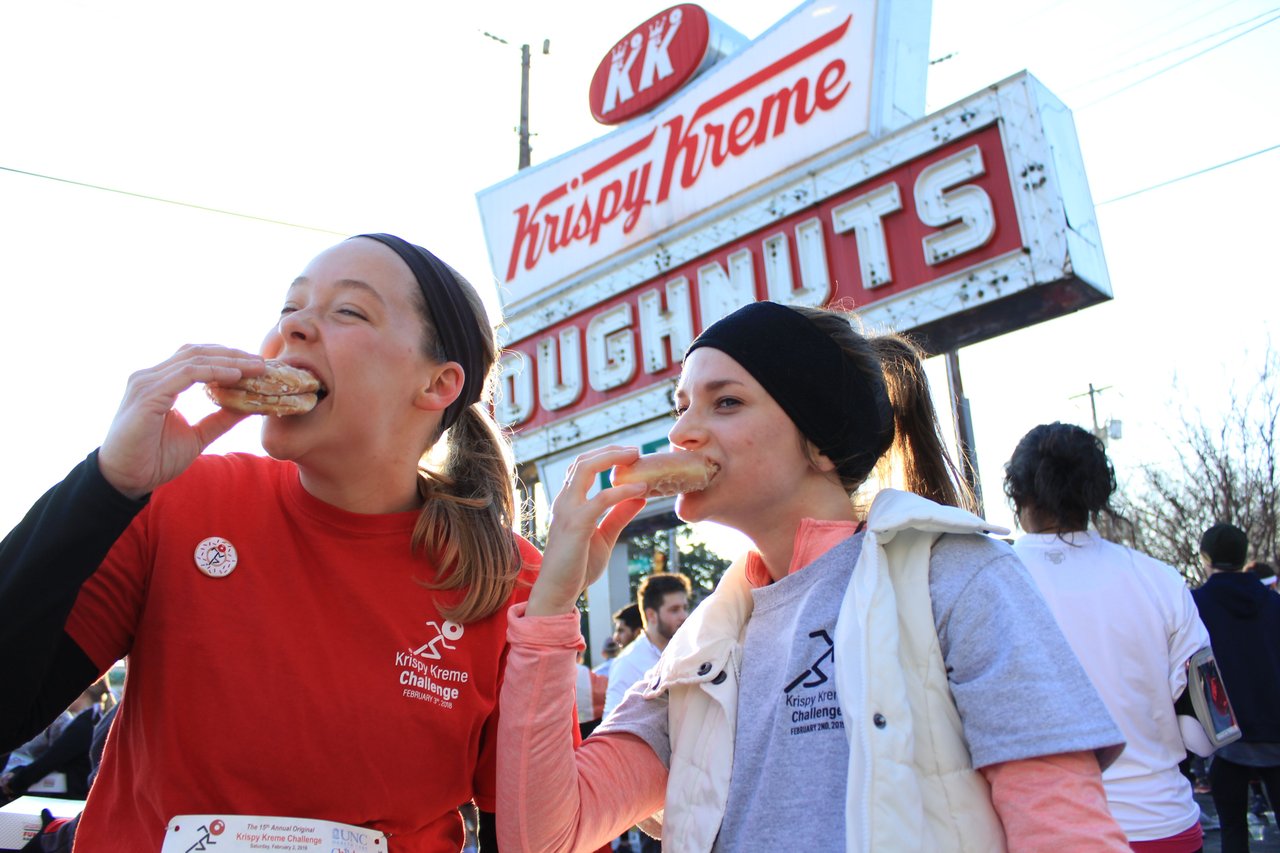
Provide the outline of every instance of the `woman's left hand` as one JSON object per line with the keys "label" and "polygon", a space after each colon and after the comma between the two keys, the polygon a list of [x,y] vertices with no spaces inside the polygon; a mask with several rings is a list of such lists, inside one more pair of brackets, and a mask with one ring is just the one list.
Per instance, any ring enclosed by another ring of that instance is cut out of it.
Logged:
{"label": "woman's left hand", "polygon": [[606,488],[588,499],[588,493],[601,474],[615,466],[633,463],[639,456],[638,448],[611,446],[581,454],[570,466],[564,483],[553,504],[548,540],[539,574],[529,598],[526,612],[528,616],[558,615],[573,610],[581,592],[603,573],[621,530],[642,510],[647,489],[644,483]]}

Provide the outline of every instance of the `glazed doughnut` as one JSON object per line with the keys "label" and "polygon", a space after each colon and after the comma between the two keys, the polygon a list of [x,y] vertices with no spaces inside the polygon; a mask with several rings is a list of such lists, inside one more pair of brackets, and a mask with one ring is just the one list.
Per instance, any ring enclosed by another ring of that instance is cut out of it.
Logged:
{"label": "glazed doughnut", "polygon": [[611,480],[614,485],[644,483],[649,487],[645,497],[663,497],[706,489],[720,467],[695,451],[674,451],[643,455],[632,465],[615,467]]}
{"label": "glazed doughnut", "polygon": [[274,360],[266,360],[267,372],[261,376],[243,379],[231,386],[224,386],[213,383],[206,384],[206,391],[211,400],[220,407],[247,414],[267,414],[279,416],[303,414],[312,410],[319,400],[321,389],[320,381],[308,371]]}

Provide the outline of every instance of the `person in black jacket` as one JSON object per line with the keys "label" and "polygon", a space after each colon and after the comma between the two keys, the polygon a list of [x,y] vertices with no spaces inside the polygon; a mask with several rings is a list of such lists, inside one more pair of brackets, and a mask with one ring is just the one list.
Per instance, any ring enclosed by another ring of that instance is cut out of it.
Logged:
{"label": "person in black jacket", "polygon": [[[55,819],[47,808],[42,813],[42,828],[22,849],[23,853],[71,853],[80,815],[67,819]],[[85,787],[90,787],[97,773],[107,737],[119,705],[114,704],[100,715],[92,731],[92,738],[89,750],[89,773]]]}
{"label": "person in black jacket", "polygon": [[1218,748],[1209,771],[1212,795],[1221,823],[1222,853],[1241,853],[1249,849],[1247,814],[1249,781],[1260,776],[1274,808],[1280,797],[1280,599],[1253,574],[1242,570],[1247,559],[1248,541],[1244,532],[1231,524],[1216,524],[1203,534],[1200,546],[1202,562],[1211,576],[1192,594],[1210,636],[1219,669],[1243,734],[1241,740]]}
{"label": "person in black jacket", "polygon": [[0,778],[0,788],[8,795],[16,797],[26,793],[29,787],[52,773],[63,773],[66,778],[66,789],[61,792],[48,792],[47,796],[74,799],[84,799],[88,792],[89,750],[95,725],[100,714],[98,706],[91,706],[77,714],[42,755],[29,764],[20,765]]}
{"label": "person in black jacket", "polygon": [[45,796],[72,799],[84,799],[88,791],[91,766],[90,747],[96,725],[107,708],[114,707],[114,700],[110,695],[107,680],[105,675],[89,687],[68,707],[67,714],[71,719],[60,727],[45,747],[30,755],[30,760],[25,764],[14,762],[0,778],[0,794],[5,799],[15,798],[26,793],[29,788],[53,773],[62,773],[65,778],[65,787],[60,791],[44,791]]}

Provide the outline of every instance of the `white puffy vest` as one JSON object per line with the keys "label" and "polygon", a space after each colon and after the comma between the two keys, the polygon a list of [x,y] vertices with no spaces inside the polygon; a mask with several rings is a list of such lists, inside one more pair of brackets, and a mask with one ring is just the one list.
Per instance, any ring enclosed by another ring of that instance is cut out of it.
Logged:
{"label": "white puffy vest", "polygon": [[[835,632],[835,648],[858,650],[861,659],[853,666],[848,655],[836,655],[836,684],[850,746],[846,809],[846,851],[1002,853],[1006,848],[1002,826],[992,806],[986,780],[972,767],[959,716],[952,699],[936,632],[928,586],[929,559],[934,542],[943,533],[982,534],[995,528],[972,514],[896,490],[882,490],[873,503],[860,556],[842,602]],[[731,777],[742,639],[753,605],[745,575],[745,559],[732,564],[714,593],[697,608],[667,647],[646,697],[668,692],[671,758],[665,810],[641,826],[661,838],[668,853],[705,853],[712,849],[725,811]]]}

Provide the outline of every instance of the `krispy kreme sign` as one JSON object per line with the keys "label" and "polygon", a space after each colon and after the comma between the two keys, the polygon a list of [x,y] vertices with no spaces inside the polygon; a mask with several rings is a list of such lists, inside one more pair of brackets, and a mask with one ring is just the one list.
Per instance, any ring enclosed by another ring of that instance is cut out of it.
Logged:
{"label": "krispy kreme sign", "polygon": [[[682,353],[700,330],[741,305],[760,299],[817,306],[837,302],[856,309],[865,324],[915,332],[934,352],[982,340],[1110,298],[1110,286],[1074,128],[1067,108],[1027,73],[1011,77],[935,114],[923,116],[929,0],[834,0],[806,3],[760,38],[611,134],[478,194],[504,311],[502,372],[494,413],[515,430],[515,457],[550,472],[582,446],[628,436],[649,439],[663,435]],[[617,44],[659,38],[650,20]]]}
{"label": "krispy kreme sign", "polygon": [[854,146],[764,185],[764,190],[735,201],[695,228],[654,243],[636,257],[580,278],[548,299],[509,314],[497,416],[517,429],[516,453],[521,460],[541,458],[668,414],[680,356],[698,331],[738,306],[760,298],[816,306],[838,301],[855,307],[865,322],[919,333],[935,350],[971,343],[1109,298],[1109,285],[1073,128],[1066,108],[1031,77],[1023,73],[866,146]]}
{"label": "krispy kreme sign", "polygon": [[617,393],[635,391],[675,376],[683,353],[698,330],[740,306],[762,298],[817,307],[844,298],[866,307],[912,288],[916,282],[936,278],[1021,248],[1021,237],[998,127],[989,126],[844,190],[679,266],[660,276],[507,346],[509,389],[501,415],[508,424],[533,427],[601,405]]}
{"label": "krispy kreme sign", "polygon": [[[836,0],[801,7],[760,41],[720,64],[638,121],[577,150],[478,194],[490,255],[505,306],[512,307],[700,214],[759,180],[831,148],[836,143],[871,132],[876,6],[874,0]],[[671,15],[681,11],[680,29],[695,17],[684,5],[665,13],[668,28]],[[630,46],[638,34],[647,50],[649,29],[641,28],[623,41]]]}

